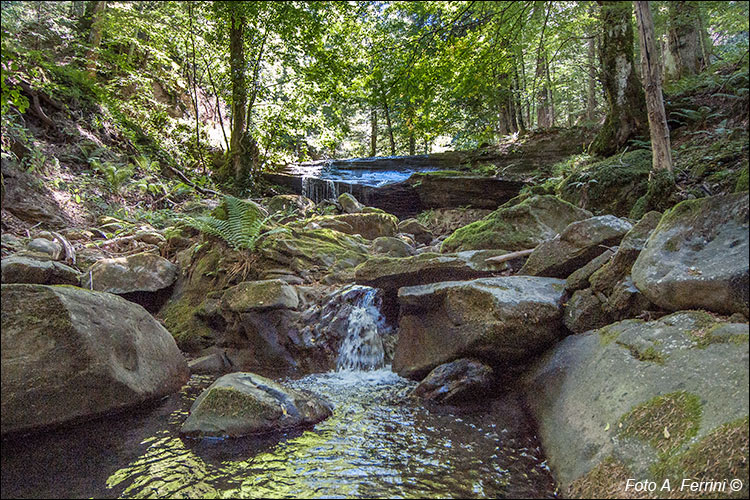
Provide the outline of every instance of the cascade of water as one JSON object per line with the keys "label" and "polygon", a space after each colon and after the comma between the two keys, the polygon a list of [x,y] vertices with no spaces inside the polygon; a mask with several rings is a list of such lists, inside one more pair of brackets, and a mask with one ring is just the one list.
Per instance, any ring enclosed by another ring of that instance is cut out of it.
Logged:
{"label": "cascade of water", "polygon": [[311,184],[311,180],[312,178],[308,176],[303,176],[302,179],[302,190],[301,194],[306,197],[312,199]]}
{"label": "cascade of water", "polygon": [[385,319],[379,309],[380,300],[377,294],[377,290],[373,288],[354,285],[352,289],[361,292],[353,295],[354,299],[353,307],[348,319],[347,333],[340,346],[337,364],[337,370],[374,370],[383,366],[385,357],[382,334],[385,329]]}

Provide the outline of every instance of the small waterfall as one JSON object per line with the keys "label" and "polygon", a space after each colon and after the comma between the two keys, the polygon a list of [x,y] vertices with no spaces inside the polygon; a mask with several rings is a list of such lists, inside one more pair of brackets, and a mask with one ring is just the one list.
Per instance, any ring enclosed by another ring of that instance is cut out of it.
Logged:
{"label": "small waterfall", "polygon": [[385,319],[379,309],[380,299],[375,288],[353,285],[345,293],[353,300],[352,309],[349,314],[347,332],[340,346],[337,364],[337,370],[373,370],[383,367],[385,359],[385,352],[382,333],[386,330]]}
{"label": "small waterfall", "polygon": [[302,179],[302,195],[318,203],[324,200],[337,200],[339,193],[338,183],[332,180],[305,176]]}

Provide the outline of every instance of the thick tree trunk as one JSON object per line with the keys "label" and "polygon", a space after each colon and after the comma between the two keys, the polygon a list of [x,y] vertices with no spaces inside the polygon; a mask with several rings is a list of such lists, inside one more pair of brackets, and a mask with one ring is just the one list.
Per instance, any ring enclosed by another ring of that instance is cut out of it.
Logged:
{"label": "thick tree trunk", "polygon": [[241,186],[246,182],[247,170],[244,166],[243,149],[243,138],[245,131],[245,113],[247,98],[247,93],[245,71],[245,56],[243,43],[245,20],[243,16],[233,12],[230,19],[229,33],[230,37],[230,74],[232,89],[232,104],[231,108],[232,118],[232,124],[230,140],[230,155],[232,168],[237,185]]}
{"label": "thick tree trunk", "polygon": [[595,120],[596,105],[596,76],[595,61],[596,57],[595,44],[595,36],[588,39],[587,50],[588,75],[587,84],[587,91],[586,100],[587,104],[586,109],[586,120],[591,121]]}
{"label": "thick tree trunk", "polygon": [[608,108],[605,122],[591,146],[591,153],[602,155],[611,155],[621,148],[631,139],[645,131],[647,123],[643,90],[634,70],[632,15],[632,2],[601,1],[601,25],[602,33],[601,46],[599,50],[603,85]]}
{"label": "thick tree trunk", "polygon": [[666,69],[666,78],[675,80],[690,75],[697,74],[703,66],[703,52],[701,47],[700,26],[700,19],[697,2],[686,1],[669,2],[669,27],[667,37],[671,63]]}
{"label": "thick tree trunk", "polygon": [[712,64],[713,46],[712,40],[709,34],[703,13],[701,11],[699,6],[697,11],[698,15],[700,37],[703,67],[701,67],[701,71]]}
{"label": "thick tree trunk", "polygon": [[375,107],[373,106],[370,111],[370,123],[371,127],[370,136],[370,157],[375,157],[377,148],[377,112]]}
{"label": "thick tree trunk", "polygon": [[106,1],[96,1],[91,7],[91,30],[89,36],[89,49],[86,57],[87,61],[86,66],[86,72],[90,78],[95,79],[97,62],[99,54],[98,50],[102,39],[102,33],[103,13],[106,7]]}
{"label": "thick tree trunk", "polygon": [[652,149],[653,162],[652,167],[653,171],[664,170],[672,171],[672,162],[670,138],[664,105],[661,83],[661,72],[656,47],[653,20],[648,1],[635,1],[635,10],[639,33],[639,39],[643,85],[645,90],[646,102]]}

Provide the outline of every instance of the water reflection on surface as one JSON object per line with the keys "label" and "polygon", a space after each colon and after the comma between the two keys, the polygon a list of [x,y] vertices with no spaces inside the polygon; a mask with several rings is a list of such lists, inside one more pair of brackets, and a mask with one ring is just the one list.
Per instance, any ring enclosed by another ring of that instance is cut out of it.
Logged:
{"label": "water reflection on surface", "polygon": [[[404,396],[413,384],[385,369],[372,372],[344,372],[315,375],[287,383],[295,388],[311,390],[328,398],[335,406],[334,415],[313,428],[277,436],[231,440],[208,439],[192,440],[179,438],[177,433],[194,398],[212,379],[194,376],[181,394],[144,413],[123,418],[126,427],[93,423],[31,440],[39,452],[30,454],[17,443],[11,443],[12,451],[3,444],[3,496],[158,497],[221,497],[225,498],[296,497],[552,497],[554,485],[532,437],[522,428],[513,428],[485,407],[484,411],[428,410]],[[41,478],[18,477],[6,482],[6,470],[22,468],[34,460],[41,461],[65,448],[81,451],[78,461],[71,454],[65,458],[79,464],[88,463],[88,469],[54,461],[51,466],[33,472]],[[96,456],[110,457],[97,461]]]}

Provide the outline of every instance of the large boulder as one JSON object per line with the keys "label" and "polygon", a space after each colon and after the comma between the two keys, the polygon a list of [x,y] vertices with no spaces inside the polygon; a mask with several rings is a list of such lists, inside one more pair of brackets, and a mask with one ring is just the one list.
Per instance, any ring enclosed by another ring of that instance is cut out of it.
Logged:
{"label": "large boulder", "polygon": [[247,282],[243,282],[226,290],[222,298],[222,306],[232,312],[238,313],[276,309],[296,309],[299,304],[299,298],[293,287],[281,279],[272,279]]}
{"label": "large boulder", "polygon": [[289,389],[271,380],[252,373],[237,372],[222,376],[198,396],[191,408],[190,414],[181,427],[182,434],[194,437],[212,436],[217,437],[238,437],[286,430],[297,427],[316,424],[333,414],[331,404],[311,394]]}
{"label": "large boulder", "polygon": [[617,245],[626,233],[632,228],[632,224],[624,220],[611,215],[605,215],[574,222],[569,225],[557,236],[551,240],[544,242],[535,248],[520,271],[519,274],[566,278],[573,272],[580,268],[605,251],[608,247]]}
{"label": "large boulder", "polygon": [[291,213],[296,211],[299,216],[304,217],[315,208],[315,203],[307,197],[299,195],[275,195],[266,202],[269,212],[274,213],[278,212]]}
{"label": "large boulder", "polygon": [[487,394],[493,382],[493,369],[489,366],[476,359],[463,358],[439,366],[430,372],[413,390],[411,394],[427,401],[445,404],[456,404],[481,398]]}
{"label": "large boulder", "polygon": [[394,236],[398,230],[398,220],[395,216],[385,213],[346,213],[348,214],[318,216],[310,219],[307,225],[309,229],[322,228],[326,228],[352,235],[358,234],[366,239],[371,240],[383,236]]}
{"label": "large boulder", "polygon": [[573,222],[591,217],[592,213],[581,209],[550,195],[542,195],[528,198],[515,205],[504,205],[483,219],[465,226],[457,230],[444,241],[441,252],[451,252],[461,250],[492,249],[500,248],[511,251],[533,248],[542,243],[553,238]]}
{"label": "large boulder", "polygon": [[698,308],[729,314],[737,312],[748,316],[750,295],[749,265],[750,235],[748,219],[748,193],[737,193],[682,202],[664,215],[632,267],[632,275],[635,285],[650,301],[667,310]]}
{"label": "large boulder", "polygon": [[[586,334],[569,336],[542,357],[529,371],[523,382],[527,395],[527,404],[539,427],[539,435],[550,465],[564,495],[587,498],[624,497],[633,492],[625,489],[627,478],[655,481],[660,487],[665,479],[670,480],[674,494],[678,494],[683,479],[714,480],[747,476],[748,404],[748,324],[719,321],[703,311],[677,312],[655,321],[626,320]],[[738,498],[747,497],[746,487]]]}
{"label": "large boulder", "polygon": [[392,257],[405,257],[415,255],[415,248],[402,239],[394,237],[379,237],[372,241],[371,249],[373,253],[377,254],[386,255]]}
{"label": "large boulder", "polygon": [[2,283],[27,283],[46,284],[50,285],[57,284],[61,284],[78,285],[80,277],[80,272],[60,262],[49,260],[44,260],[22,255],[13,255],[1,260],[2,277]]}
{"label": "large boulder", "polygon": [[151,253],[141,253],[124,257],[100,260],[91,267],[88,273],[82,276],[81,285],[85,288],[117,294],[125,294],[139,291],[154,292],[172,286],[177,276],[177,266],[161,256]]}
{"label": "large boulder", "polygon": [[143,308],[115,295],[73,287],[23,284],[2,285],[2,434],[20,432],[86,419],[127,408],[178,391],[189,377],[188,366],[170,334]]}
{"label": "large boulder", "polygon": [[315,275],[338,270],[351,269],[366,260],[369,255],[368,241],[359,236],[345,234],[335,230],[320,228],[322,229],[293,229],[288,232],[276,233],[265,238],[259,247],[259,253],[265,260],[269,261],[274,265],[268,267],[284,267],[307,279]]}
{"label": "large boulder", "polygon": [[391,368],[402,376],[419,380],[438,365],[463,357],[475,357],[491,365],[500,366],[519,363],[552,346],[563,335],[562,306],[565,295],[563,280],[537,277],[512,276],[440,283],[435,284],[401,288],[398,294],[401,311],[398,343]]}

